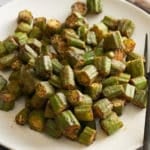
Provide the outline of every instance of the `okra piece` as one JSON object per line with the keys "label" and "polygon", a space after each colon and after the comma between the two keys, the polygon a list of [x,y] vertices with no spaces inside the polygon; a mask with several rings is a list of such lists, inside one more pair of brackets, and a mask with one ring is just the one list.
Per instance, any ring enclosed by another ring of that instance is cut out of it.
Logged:
{"label": "okra piece", "polygon": [[117,76],[120,84],[123,83],[128,83],[130,81],[131,75],[126,73],[121,73]]}
{"label": "okra piece", "polygon": [[20,84],[18,80],[13,80],[9,82],[7,86],[7,88],[10,94],[11,93],[14,97],[16,99],[21,96],[22,92],[22,90]]}
{"label": "okra piece", "polygon": [[27,33],[19,32],[15,32],[14,37],[18,44],[21,46],[27,43],[28,38]]}
{"label": "okra piece", "polygon": [[25,63],[29,63],[30,60],[33,60],[34,64],[33,62],[33,66],[35,64],[35,60],[38,56],[38,55],[29,45],[25,44],[20,50],[19,54],[19,58]]}
{"label": "okra piece", "polygon": [[4,39],[3,43],[5,47],[7,52],[10,53],[14,52],[16,49],[17,51],[18,45],[16,41],[15,41],[14,37],[10,36],[5,40]]}
{"label": "okra piece", "polygon": [[61,29],[62,25],[61,22],[55,19],[51,19],[47,21],[46,26],[45,32],[49,35],[56,33],[59,33]]}
{"label": "okra piece", "polygon": [[65,23],[66,27],[74,29],[78,29],[77,28],[86,24],[86,20],[85,19],[81,14],[77,12],[73,12],[71,15],[66,18]]}
{"label": "okra piece", "polygon": [[122,96],[124,93],[124,89],[123,85],[109,85],[111,86],[107,86],[103,89],[103,93],[105,97],[110,98],[114,98],[120,96]]}
{"label": "okra piece", "polygon": [[60,73],[62,70],[63,66],[59,61],[57,58],[55,58],[51,60],[52,62],[53,71],[57,74],[61,74]]}
{"label": "okra piece", "polygon": [[11,68],[11,69],[16,71],[19,70],[20,70],[20,69],[22,65],[22,64],[21,60],[17,59],[12,63]]}
{"label": "okra piece", "polygon": [[76,78],[79,84],[86,86],[89,85],[94,81],[98,74],[96,67],[93,65],[88,65],[86,66],[80,70],[76,70],[75,72]]}
{"label": "okra piece", "polygon": [[85,46],[85,42],[81,40],[76,38],[71,37],[67,39],[67,42],[69,46],[75,46],[73,47],[83,48],[84,50]]}
{"label": "okra piece", "polygon": [[126,67],[126,64],[123,62],[118,60],[112,59],[111,64],[111,73],[113,74],[120,73],[124,71],[125,71]]}
{"label": "okra piece", "polygon": [[112,30],[116,30],[118,28],[119,20],[117,20],[117,19],[110,16],[104,16],[103,20],[102,21],[108,28]]}
{"label": "okra piece", "polygon": [[85,3],[81,2],[76,2],[71,6],[72,12],[77,12],[81,14],[83,16],[85,16],[87,13],[87,5]]}
{"label": "okra piece", "polygon": [[36,26],[33,26],[32,30],[30,31],[29,36],[30,38],[34,38],[41,39],[42,35],[42,32],[40,28]]}
{"label": "okra piece", "polygon": [[7,91],[2,91],[0,94],[0,110],[7,111],[9,111],[13,109],[15,104],[15,101],[13,95]]}
{"label": "okra piece", "polygon": [[143,59],[142,56],[134,52],[131,52],[127,54],[127,58],[126,59],[127,61],[131,61],[137,59]]}
{"label": "okra piece", "polygon": [[147,104],[147,91],[143,90],[136,90],[134,97],[131,101],[131,103],[132,103],[137,106],[141,108],[145,108]]}
{"label": "okra piece", "polygon": [[10,81],[14,80],[18,80],[19,79],[20,81],[20,70],[14,70],[16,71],[12,71],[8,79]]}
{"label": "okra piece", "polygon": [[16,116],[15,119],[16,123],[20,125],[24,125],[27,124],[30,111],[28,108],[24,108],[20,111],[19,112]]}
{"label": "okra piece", "polygon": [[144,76],[145,72],[144,74],[145,70],[144,72],[144,63],[142,59],[134,59],[136,60],[129,61],[128,60],[126,69],[127,73],[129,73],[133,79],[134,78],[140,76]]}
{"label": "okra piece", "polygon": [[11,54],[6,55],[0,58],[0,69],[3,69],[1,70],[5,69],[10,68],[12,63],[15,61],[17,57],[15,53],[11,53]]}
{"label": "okra piece", "polygon": [[47,55],[43,55],[45,56],[39,56],[36,60],[35,67],[35,71],[37,76],[43,79],[48,79],[52,74],[52,62],[49,56]]}
{"label": "okra piece", "polygon": [[56,88],[61,88],[62,87],[61,82],[61,78],[58,76],[53,74],[48,81],[49,83],[50,84]]}
{"label": "okra piece", "polygon": [[80,135],[79,134],[78,142],[85,145],[89,145],[93,143],[96,137],[96,130],[93,129],[87,126],[86,126]]}
{"label": "okra piece", "polygon": [[80,39],[85,40],[87,32],[88,32],[88,26],[86,25],[82,25],[84,26],[80,26],[77,31],[78,35],[79,35]]}
{"label": "okra piece", "polygon": [[1,91],[5,88],[7,84],[7,80],[1,75],[0,76],[0,91]]}
{"label": "okra piece", "polygon": [[124,86],[124,95],[127,100],[132,100],[134,98],[135,90],[135,86],[134,86],[130,84],[126,84],[122,85]]}
{"label": "okra piece", "polygon": [[111,70],[111,59],[110,59],[106,56],[98,56],[100,57],[96,57],[94,60],[94,64],[96,67],[99,73],[103,76],[104,76],[104,77],[109,75]]}
{"label": "okra piece", "polygon": [[51,119],[55,117],[55,113],[53,111],[51,107],[50,100],[48,100],[45,108],[44,115],[45,118],[50,118]]}
{"label": "okra piece", "polygon": [[62,70],[61,75],[61,77],[62,85],[64,89],[71,90],[75,89],[76,85],[75,84],[75,80],[74,73],[72,69],[69,65],[65,65]]}
{"label": "okra piece", "polygon": [[28,120],[29,125],[31,129],[36,131],[41,132],[44,130],[45,122],[44,115],[43,111],[39,110],[32,110],[34,111],[30,112]]}
{"label": "okra piece", "polygon": [[44,99],[48,99],[50,96],[54,94],[55,90],[52,85],[50,85],[48,81],[43,81],[38,83],[37,82],[36,89],[36,95],[40,98]]}
{"label": "okra piece", "polygon": [[102,4],[101,0],[87,0],[86,3],[87,3],[88,13],[97,14],[98,14],[102,12]]}
{"label": "okra piece", "polygon": [[89,65],[94,63],[93,62],[95,57],[95,53],[92,49],[92,51],[88,51],[84,53],[86,54],[83,54],[83,61],[85,65]]}
{"label": "okra piece", "polygon": [[67,100],[70,104],[71,106],[75,106],[80,104],[81,101],[83,101],[83,95],[79,90],[75,89],[76,90],[70,90],[66,91],[65,95],[66,95]]}
{"label": "okra piece", "polygon": [[31,24],[33,19],[32,13],[30,11],[26,10],[23,10],[19,12],[17,21],[19,22],[17,23],[23,22],[27,22],[25,23]]}
{"label": "okra piece", "polygon": [[104,87],[112,85],[116,85],[119,84],[118,79],[118,77],[116,76],[111,76],[102,80],[102,84]]}
{"label": "okra piece", "polygon": [[7,52],[7,51],[4,45],[4,42],[0,41],[0,57],[5,55]]}
{"label": "okra piece", "polygon": [[116,114],[117,113],[113,113],[110,115],[105,119],[101,121],[100,119],[100,122],[101,126],[104,131],[109,135],[111,135],[121,128],[123,127],[123,123],[122,122]]}
{"label": "okra piece", "polygon": [[119,21],[118,29],[121,33],[122,35],[128,37],[128,38],[131,37],[134,31],[135,27],[135,25],[131,20],[127,19],[123,19]]}
{"label": "okra piece", "polygon": [[32,29],[32,26],[26,23],[22,22],[20,22],[17,27],[16,30],[16,32],[23,32],[28,34],[28,32],[29,34]]}
{"label": "okra piece", "polygon": [[111,59],[115,58],[116,57],[115,54],[116,50],[115,52],[113,51],[109,51],[104,54]]}
{"label": "okra piece", "polygon": [[111,101],[113,105],[113,111],[117,113],[116,114],[119,116],[122,115],[123,110],[125,103],[125,101],[120,99],[114,98],[116,99],[112,99]]}
{"label": "okra piece", "polygon": [[102,84],[100,83],[94,82],[96,83],[93,83],[87,87],[87,90],[86,90],[88,94],[92,99],[93,100],[97,100],[99,98],[102,91]]}
{"label": "okra piece", "polygon": [[82,126],[82,128],[89,127],[95,130],[96,130],[96,121],[94,120],[92,121],[80,121],[80,123]]}
{"label": "okra piece", "polygon": [[97,45],[97,41],[95,32],[91,31],[88,31],[86,37],[86,43],[90,45],[96,46]]}
{"label": "okra piece", "polygon": [[133,78],[130,80],[132,84],[137,88],[135,89],[144,90],[147,86],[147,80],[145,76],[138,76],[140,77]]}
{"label": "okra piece", "polygon": [[107,98],[105,98],[98,100],[95,104],[94,102],[93,108],[94,114],[95,116],[101,118],[99,119],[104,119],[108,117],[112,112],[113,105],[112,104]]}
{"label": "okra piece", "polygon": [[97,39],[98,43],[99,42],[108,34],[108,28],[104,23],[100,22],[99,24],[94,24],[92,28],[90,29],[95,32]]}
{"label": "okra piece", "polygon": [[33,25],[38,27],[39,28],[43,31],[45,29],[46,25],[46,18],[44,17],[36,17],[38,18],[34,18],[33,23]]}
{"label": "okra piece", "polygon": [[54,138],[60,138],[62,134],[55,120],[49,119],[46,121],[45,128],[45,133],[50,136]]}
{"label": "okra piece", "polygon": [[74,38],[79,39],[79,37],[75,31],[75,30],[68,28],[64,28],[66,29],[63,29],[62,35],[65,40],[66,38],[66,40],[70,38]]}
{"label": "okra piece", "polygon": [[127,53],[132,53],[133,52],[136,45],[136,44],[134,40],[130,38],[125,38],[123,41],[125,47],[124,52],[125,50],[125,53],[129,54]]}
{"label": "okra piece", "polygon": [[94,118],[92,107],[91,105],[78,105],[80,106],[75,106],[74,109],[75,116],[76,116],[78,120],[83,121],[92,121]]}
{"label": "okra piece", "polygon": [[110,33],[109,33],[104,37],[104,41],[103,46],[104,50],[108,51],[111,50],[121,49],[125,47],[124,46],[121,35],[119,31],[115,31]]}
{"label": "okra piece", "polygon": [[84,99],[80,101],[79,104],[80,105],[92,105],[93,104],[93,100],[92,99],[89,95],[85,94],[84,93],[82,99]]}
{"label": "okra piece", "polygon": [[63,134],[67,137],[73,140],[77,138],[79,130],[80,130],[80,124],[76,117],[75,116],[70,110],[67,110],[61,113],[56,117],[56,121],[59,126],[60,129]]}
{"label": "okra piece", "polygon": [[66,109],[67,109],[68,105],[67,103],[66,96],[61,92],[57,92],[57,93],[50,97],[50,102],[52,109],[55,114],[59,114]]}

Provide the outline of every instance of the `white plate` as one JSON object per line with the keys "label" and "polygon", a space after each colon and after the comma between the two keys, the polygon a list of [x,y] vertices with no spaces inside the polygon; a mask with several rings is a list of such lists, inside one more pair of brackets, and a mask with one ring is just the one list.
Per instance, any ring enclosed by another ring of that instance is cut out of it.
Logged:
{"label": "white plate", "polygon": [[[124,123],[124,127],[112,136],[106,136],[103,131],[99,128],[96,141],[91,146],[87,147],[71,141],[64,138],[59,140],[55,140],[37,132],[33,131],[26,127],[17,126],[14,120],[16,113],[23,107],[22,102],[17,102],[16,106],[14,110],[7,113],[7,112],[0,111],[0,143],[9,147],[13,149],[20,150],[52,150],[50,149],[59,150],[114,150],[133,150],[142,144],[144,126],[145,110],[140,109],[130,105],[126,107],[122,117],[121,118]],[[45,16],[49,18],[55,18],[59,19],[63,21],[69,13],[71,4],[76,1],[74,0],[19,0],[14,0],[14,1],[6,5],[0,9],[0,41],[12,33],[15,28],[17,15],[20,10],[27,9],[31,10],[35,16]],[[104,10],[102,14],[90,19],[90,24],[99,22],[101,18],[105,15],[109,15],[121,18],[123,17],[132,19],[136,23],[136,28],[135,32],[133,36],[137,43],[136,49],[139,53],[143,54],[144,44],[144,39],[145,33],[150,31],[149,29],[150,25],[150,16],[143,11],[122,0],[103,0]]]}

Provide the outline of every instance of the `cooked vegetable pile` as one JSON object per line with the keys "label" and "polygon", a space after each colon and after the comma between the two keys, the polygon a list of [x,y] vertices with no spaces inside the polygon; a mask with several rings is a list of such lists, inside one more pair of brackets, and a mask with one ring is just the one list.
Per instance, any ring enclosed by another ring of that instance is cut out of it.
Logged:
{"label": "cooked vegetable pile", "polygon": [[146,91],[147,81],[145,77],[144,64],[144,58],[138,54],[134,52],[135,42],[131,37],[134,31],[135,25],[130,19],[118,19],[108,16],[106,16],[98,23],[90,27],[85,17],[88,14],[96,14],[101,13],[102,9],[101,0],[87,0],[87,3],[79,2],[74,3],[71,8],[71,13],[63,23],[55,19],[48,20],[44,17],[33,18],[31,12],[27,10],[20,11],[17,20],[18,24],[14,34],[10,36],[0,43],[0,68],[2,71],[11,70],[8,83],[6,79],[1,74],[0,79],[0,109],[6,111],[12,110],[14,105],[21,96],[25,96],[25,106],[16,116],[16,123],[20,125],[28,124],[30,128],[36,131],[43,132],[54,138],[60,138],[62,135],[70,139],[86,145],[92,144],[96,137],[96,120],[98,120],[101,128],[110,136],[124,125],[118,116],[122,115],[125,104],[132,103],[139,107],[144,108],[146,105]]}

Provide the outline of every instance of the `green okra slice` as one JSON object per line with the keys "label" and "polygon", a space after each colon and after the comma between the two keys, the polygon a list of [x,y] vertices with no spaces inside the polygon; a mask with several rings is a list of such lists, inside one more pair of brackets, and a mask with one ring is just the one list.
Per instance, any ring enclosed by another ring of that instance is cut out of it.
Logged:
{"label": "green okra slice", "polygon": [[0,68],[1,70],[6,69],[11,67],[11,65],[16,59],[17,58],[16,53],[10,53],[12,54],[8,54],[0,58]]}
{"label": "green okra slice", "polygon": [[26,44],[20,49],[19,54],[19,58],[25,63],[29,63],[30,60],[33,60],[35,64],[35,60],[38,56],[38,54],[31,48],[32,47],[27,44]]}
{"label": "green okra slice", "polygon": [[30,38],[34,38],[41,39],[42,35],[42,32],[40,28],[36,26],[33,26],[32,30],[30,31],[29,36]]}
{"label": "green okra slice", "polygon": [[141,76],[133,78],[130,80],[132,84],[137,88],[135,89],[144,90],[147,86],[147,80],[145,76]]}
{"label": "green okra slice", "polygon": [[89,85],[94,81],[98,74],[96,67],[93,65],[88,65],[86,66],[80,70],[75,70],[76,80],[77,78],[78,83],[85,86]]}
{"label": "green okra slice", "polygon": [[144,68],[144,63],[142,59],[134,59],[136,60],[128,61],[127,63],[126,72],[130,74],[132,78],[134,78],[140,76],[144,76],[145,73]]}
{"label": "green okra slice", "polygon": [[103,46],[104,50],[108,51],[111,50],[121,49],[125,47],[124,46],[121,35],[119,31],[116,31],[112,32],[108,34],[104,37],[104,41]]}
{"label": "green okra slice", "polygon": [[97,14],[102,12],[102,4],[101,0],[87,0],[86,3],[87,3],[88,13]]}
{"label": "green okra slice", "polygon": [[123,85],[109,85],[111,86],[107,86],[103,89],[103,93],[105,97],[110,98],[114,98],[120,96],[122,96],[124,93],[124,89]]}
{"label": "green okra slice", "polygon": [[84,26],[80,26],[77,31],[77,32],[79,36],[82,40],[85,40],[87,32],[88,32],[88,26],[86,25],[82,25]]}
{"label": "green okra slice", "polygon": [[59,92],[57,92],[57,93],[50,97],[50,102],[52,109],[55,114],[59,114],[66,109],[67,109],[68,105],[66,98],[67,97],[63,94],[65,93]]}
{"label": "green okra slice", "polygon": [[116,30],[118,28],[119,20],[116,19],[116,18],[109,16],[104,16],[103,20],[102,21],[108,28],[112,30]]}
{"label": "green okra slice", "polygon": [[127,58],[126,59],[127,61],[131,61],[137,59],[143,59],[142,56],[134,52],[131,52],[127,54]]}
{"label": "green okra slice", "polygon": [[7,84],[7,80],[1,75],[0,76],[0,91],[1,91],[5,88]]}
{"label": "green okra slice", "polygon": [[114,133],[118,130],[123,127],[123,123],[122,122],[116,114],[116,112],[115,114],[114,112],[110,114],[106,119],[102,120],[100,120],[100,123],[103,130],[109,135],[113,134]]}
{"label": "green okra slice", "polygon": [[84,93],[82,99],[84,99],[80,101],[79,104],[80,105],[92,105],[93,104],[93,100],[92,99],[89,95],[85,94]]}
{"label": "green okra slice", "polygon": [[145,90],[136,90],[134,97],[131,101],[131,103],[132,103],[137,106],[141,108],[145,108],[147,104],[147,91]]}
{"label": "green okra slice", "polygon": [[66,28],[64,29],[63,30],[62,35],[64,39],[69,40],[67,39],[72,38],[79,39],[79,37],[77,33],[75,32],[76,31],[70,28]]}
{"label": "green okra slice", "polygon": [[95,57],[95,52],[92,50],[85,52],[85,54],[83,54],[83,61],[85,65],[89,65],[94,63],[93,62]]}
{"label": "green okra slice", "polygon": [[42,81],[38,83],[37,82],[36,89],[36,95],[40,98],[44,99],[48,99],[49,97],[55,93],[55,90],[52,85],[50,85],[48,81]]}
{"label": "green okra slice", "polygon": [[124,95],[127,100],[130,100],[134,98],[135,90],[135,86],[134,86],[130,84],[126,84],[122,85],[124,86]]}
{"label": "green okra slice", "polygon": [[85,3],[81,2],[77,1],[79,2],[75,2],[71,7],[72,12],[78,12],[79,13],[83,16],[85,16],[87,13],[87,5]]}
{"label": "green okra slice", "polygon": [[113,59],[115,56],[115,52],[113,51],[109,51],[104,54],[111,59]]}
{"label": "green okra slice", "polygon": [[103,76],[108,76],[110,74],[111,66],[111,59],[110,59],[106,56],[98,56],[100,57],[96,57],[94,60],[94,64],[96,67],[99,73]]}
{"label": "green okra slice", "polygon": [[89,145],[93,143],[96,137],[96,130],[89,127],[87,125],[83,130],[79,136],[78,141],[78,142],[85,145]]}
{"label": "green okra slice", "polygon": [[131,75],[126,73],[121,73],[116,77],[118,77],[119,83],[128,83],[130,81]]}
{"label": "green okra slice", "polygon": [[69,28],[75,29],[86,24],[86,20],[85,19],[81,14],[77,12],[73,12],[71,15],[66,18],[65,22],[65,26]]}
{"label": "green okra slice", "polygon": [[27,43],[28,38],[27,33],[19,32],[15,32],[14,35],[14,37],[18,44],[21,46]]}
{"label": "green okra slice", "polygon": [[39,110],[34,110],[30,112],[28,120],[28,123],[31,129],[36,131],[41,132],[44,130],[45,122],[44,115],[43,111]]}
{"label": "green okra slice", "polygon": [[0,110],[7,111],[9,111],[13,109],[15,104],[15,100],[12,94],[7,91],[2,91],[0,94]]}
{"label": "green okra slice", "polygon": [[31,24],[33,19],[32,13],[28,10],[23,10],[19,12],[17,20],[19,24],[21,22],[27,22],[25,23]]}
{"label": "green okra slice", "polygon": [[90,97],[94,100],[97,100],[102,92],[102,84],[97,82],[93,83],[92,84],[88,86],[86,91]]}
{"label": "green okra slice", "polygon": [[20,84],[18,80],[13,80],[9,82],[7,86],[7,88],[10,94],[11,93],[14,97],[16,99],[21,96],[22,92],[22,90]]}
{"label": "green okra slice", "polygon": [[7,52],[7,51],[4,45],[4,42],[0,41],[0,57],[5,55]]}
{"label": "green okra slice", "polygon": [[53,74],[48,81],[49,83],[50,84],[56,88],[61,88],[62,87],[61,83],[62,85],[61,80],[62,79],[58,76],[54,74]]}
{"label": "green okra slice", "polygon": [[114,98],[114,99],[111,100],[111,101],[113,105],[113,111],[117,113],[116,114],[119,116],[122,115],[123,110],[125,103],[125,101],[121,99]]}
{"label": "green okra slice", "polygon": [[43,55],[45,56],[40,56],[36,59],[35,68],[36,75],[43,79],[48,79],[52,74],[52,62],[49,56],[47,55]]}
{"label": "green okra slice", "polygon": [[46,18],[44,17],[36,17],[38,18],[34,18],[33,23],[34,26],[36,26],[42,30],[44,30],[46,26]]}
{"label": "green okra slice", "polygon": [[55,114],[52,109],[51,106],[50,100],[48,100],[45,108],[44,115],[45,118],[50,118],[51,119],[55,117]]}
{"label": "green okra slice", "polygon": [[75,106],[74,109],[74,113],[77,119],[81,121],[90,121],[94,120],[94,117],[92,107],[91,105],[86,105],[88,104],[85,105],[81,104],[83,105]]}
{"label": "green okra slice", "polygon": [[90,45],[96,46],[97,45],[97,41],[95,32],[93,31],[88,31],[86,37],[86,43]]}
{"label": "green okra slice", "polygon": [[62,70],[63,66],[57,58],[55,58],[51,60],[52,62],[53,71],[57,74],[59,74]]}
{"label": "green okra slice", "polygon": [[112,104],[107,98],[105,98],[98,100],[95,104],[94,102],[93,109],[95,116],[100,118],[103,119],[107,118],[112,112],[113,105]]}
{"label": "green okra slice", "polygon": [[128,19],[121,19],[119,22],[118,29],[121,33],[122,35],[127,37],[131,37],[133,33],[135,28],[135,24],[133,23],[134,22]]}
{"label": "green okra slice", "polygon": [[16,32],[22,32],[27,33],[27,34],[31,32],[32,28],[32,26],[26,23],[22,22],[21,22],[17,25]]}
{"label": "green okra slice", "polygon": [[116,85],[120,83],[119,82],[118,80],[119,80],[117,76],[111,76],[102,80],[102,84],[104,87],[112,85]]}
{"label": "green okra slice", "polygon": [[16,49],[17,51],[18,45],[13,36],[9,36],[6,40],[3,41],[3,43],[5,47],[7,52],[10,53],[14,52]]}
{"label": "green okra slice", "polygon": [[99,24],[94,24],[92,28],[90,29],[95,32],[97,39],[98,43],[99,42],[108,34],[108,28],[104,23],[100,22]]}
{"label": "green okra slice", "polygon": [[45,128],[45,133],[50,136],[54,138],[60,138],[62,134],[55,120],[49,119],[46,121]]}
{"label": "green okra slice", "polygon": [[85,128],[86,126],[91,128],[95,130],[96,130],[96,120],[92,120],[94,121],[80,121],[80,123],[82,126],[82,128]]}
{"label": "green okra slice", "polygon": [[124,71],[126,68],[126,64],[123,62],[118,60],[112,59],[111,64],[111,73],[114,74],[118,73],[119,71],[119,73]]}
{"label": "green okra slice", "polygon": [[67,110],[62,112],[56,117],[56,121],[59,126],[60,129],[63,134],[67,137],[73,140],[77,138],[79,130],[80,130],[80,126],[81,127],[79,122],[75,116],[70,110]]}
{"label": "green okra slice", "polygon": [[24,125],[27,124],[30,111],[28,108],[24,108],[20,111],[19,111],[15,118],[16,123],[20,125]]}
{"label": "green okra slice", "polygon": [[83,94],[77,89],[73,89],[75,90],[69,90],[65,92],[65,93],[67,100],[71,106],[75,106],[80,104],[81,102],[82,100],[83,102]]}
{"label": "green okra slice", "polygon": [[63,88],[68,90],[72,90],[76,88],[75,81],[74,73],[72,68],[68,65],[65,65],[62,70],[61,75],[62,86]]}

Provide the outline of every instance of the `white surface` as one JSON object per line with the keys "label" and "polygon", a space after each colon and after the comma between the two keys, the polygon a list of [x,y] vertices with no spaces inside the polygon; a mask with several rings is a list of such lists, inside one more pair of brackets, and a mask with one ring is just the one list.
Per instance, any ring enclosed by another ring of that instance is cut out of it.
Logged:
{"label": "white surface", "polygon": [[[64,138],[59,140],[49,138],[43,134],[33,131],[26,127],[17,126],[14,121],[15,115],[22,106],[21,102],[17,102],[15,110],[8,112],[8,113],[0,111],[0,143],[17,150],[52,150],[50,149],[59,150],[134,150],[142,144],[143,136],[145,114],[145,110],[140,109],[133,106],[134,105],[129,105],[126,107],[122,117],[121,118],[124,123],[124,127],[112,136],[107,137],[102,130],[98,126],[98,132],[96,142],[90,146],[86,147],[75,142],[73,142]],[[0,16],[1,20],[0,25],[0,40],[1,40],[11,34],[15,28],[16,17],[19,11],[23,9],[28,9],[32,11],[35,16],[45,16],[49,18],[55,18],[59,19],[63,21],[69,13],[71,4],[76,0],[30,0],[29,0],[16,0],[0,8]],[[103,0],[104,10],[103,14],[97,16],[91,19],[90,18],[90,23],[98,23],[103,15],[109,15],[121,18],[130,18],[134,21],[136,25],[136,29],[133,38],[136,40],[137,44],[136,48],[138,52],[143,53],[144,45],[144,41],[145,33],[149,31],[150,23],[150,16],[146,15],[143,11],[123,1],[115,0]]]}

